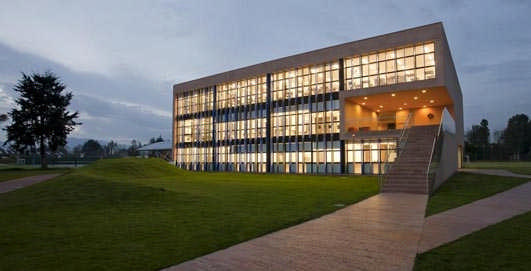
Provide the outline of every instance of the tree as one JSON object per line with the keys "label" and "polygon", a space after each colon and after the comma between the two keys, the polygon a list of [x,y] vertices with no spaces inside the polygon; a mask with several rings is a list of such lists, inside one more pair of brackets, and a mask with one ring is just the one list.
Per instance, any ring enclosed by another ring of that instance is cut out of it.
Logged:
{"label": "tree", "polygon": [[66,141],[67,135],[71,133],[76,125],[82,124],[76,121],[78,117],[78,112],[71,113],[67,109],[72,98],[72,92],[64,92],[66,87],[57,76],[50,72],[42,74],[34,73],[30,75],[22,73],[22,77],[15,86],[14,90],[19,96],[16,100],[17,107],[11,110],[9,113],[12,123],[6,127],[7,135],[7,142],[13,142],[13,147],[19,152],[23,152],[29,150],[33,152],[38,149],[40,153],[42,168],[47,168],[47,151],[55,152],[60,146],[66,145]]}
{"label": "tree", "polygon": [[98,157],[102,155],[103,153],[103,149],[99,142],[98,142],[95,140],[91,139],[87,141],[84,144],[81,149],[82,153],[86,156],[93,157]]}
{"label": "tree", "polygon": [[468,153],[472,154],[475,159],[487,159],[488,155],[489,145],[490,131],[488,126],[488,122],[486,119],[482,119],[479,125],[473,125],[471,130],[466,133],[467,144],[466,148]]}
{"label": "tree", "polygon": [[149,144],[157,143],[159,142],[163,142],[164,140],[160,134],[159,137],[155,138],[156,137],[152,137],[149,141]]}
{"label": "tree", "polygon": [[506,129],[504,130],[503,139],[507,149],[512,154],[514,159],[520,160],[520,155],[523,154],[528,153],[530,148],[531,142],[530,121],[527,115],[523,114],[518,114],[511,117],[508,122]]}
{"label": "tree", "polygon": [[107,143],[105,147],[104,146],[105,154],[108,156],[112,156],[116,154],[118,150],[118,144],[112,140],[108,143]]}
{"label": "tree", "polygon": [[137,142],[137,141],[133,139],[131,143],[131,145],[128,149],[128,155],[131,156],[138,156],[139,154],[138,149],[143,146],[142,145],[140,141]]}
{"label": "tree", "polygon": [[8,117],[7,114],[0,114],[0,122],[3,122],[7,121]]}
{"label": "tree", "polygon": [[82,149],[82,145],[78,145],[73,148],[73,154],[75,158],[81,158]]}

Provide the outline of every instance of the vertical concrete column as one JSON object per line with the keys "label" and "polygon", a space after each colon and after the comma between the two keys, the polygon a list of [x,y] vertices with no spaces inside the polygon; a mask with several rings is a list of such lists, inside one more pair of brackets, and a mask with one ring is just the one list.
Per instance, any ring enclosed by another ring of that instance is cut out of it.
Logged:
{"label": "vertical concrete column", "polygon": [[[345,142],[344,140],[340,140],[340,168],[341,174],[344,174],[346,171],[345,147]],[[344,62],[343,58],[339,58],[339,91],[343,91],[345,86],[344,81]],[[340,111],[344,108],[340,107]],[[341,122],[341,117],[340,120]]]}
{"label": "vertical concrete column", "polygon": [[217,88],[215,84],[212,88],[213,97],[212,102],[213,102],[211,114],[212,116],[212,167],[211,167],[213,171],[218,171],[217,151],[216,126],[218,113],[217,115]]}
{"label": "vertical concrete column", "polygon": [[269,174],[271,171],[271,105],[272,107],[271,100],[271,73],[266,74],[266,88],[267,92],[266,109],[266,153],[267,151],[266,158],[266,170]]}

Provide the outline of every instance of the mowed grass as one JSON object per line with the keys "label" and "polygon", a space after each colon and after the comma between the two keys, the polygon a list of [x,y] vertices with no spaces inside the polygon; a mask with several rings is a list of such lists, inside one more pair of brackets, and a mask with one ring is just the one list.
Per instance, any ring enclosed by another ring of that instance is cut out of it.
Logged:
{"label": "mowed grass", "polygon": [[460,172],[453,176],[440,186],[438,190],[429,198],[425,216],[428,216],[451,209],[470,203],[477,200],[491,196],[497,193],[502,192],[529,181],[530,179],[488,175],[467,173]]}
{"label": "mowed grass", "polygon": [[86,167],[74,170],[67,175],[23,189],[0,195],[0,270],[153,270],[172,265],[329,213],[341,207],[335,204],[351,204],[378,193],[377,180],[373,177],[355,177],[213,173],[197,173],[180,170],[160,160],[152,159],[117,159],[98,161]]}
{"label": "mowed grass", "polygon": [[488,169],[500,169],[507,170],[514,173],[521,174],[531,175],[531,161],[507,161],[503,162],[483,161],[464,163],[465,168]]}
{"label": "mowed grass", "polygon": [[531,211],[527,213],[488,227],[484,229],[466,236],[455,241],[421,254],[417,256],[414,270],[522,270],[529,270],[531,266]]}
{"label": "mowed grass", "polygon": [[63,168],[50,168],[45,170],[38,168],[34,168],[28,169],[30,168],[10,167],[6,167],[4,168],[0,168],[0,182],[31,176],[49,174],[59,174],[66,173],[71,169]]}

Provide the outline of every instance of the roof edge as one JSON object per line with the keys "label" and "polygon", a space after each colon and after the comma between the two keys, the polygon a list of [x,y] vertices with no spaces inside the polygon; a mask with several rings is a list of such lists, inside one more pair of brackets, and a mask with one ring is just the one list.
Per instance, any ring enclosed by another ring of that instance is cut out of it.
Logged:
{"label": "roof edge", "polygon": [[[357,44],[388,37],[400,34],[406,32],[410,32],[424,30],[427,28],[439,28],[440,32],[445,39],[444,27],[442,21],[432,23],[428,24],[379,35],[362,39],[339,44],[334,45],[322,48],[278,58],[271,60],[234,69],[202,77],[188,81],[173,84],[173,92],[191,90],[195,88],[202,88],[200,87],[189,87],[187,86],[197,84],[202,81],[216,81],[216,78],[228,77],[229,74],[240,73],[245,70],[256,69],[260,67],[263,67],[304,56],[313,55],[337,49],[344,47],[348,47]],[[213,84],[206,84],[203,88]],[[243,77],[234,80],[245,79]],[[257,74],[253,76],[259,76]]]}

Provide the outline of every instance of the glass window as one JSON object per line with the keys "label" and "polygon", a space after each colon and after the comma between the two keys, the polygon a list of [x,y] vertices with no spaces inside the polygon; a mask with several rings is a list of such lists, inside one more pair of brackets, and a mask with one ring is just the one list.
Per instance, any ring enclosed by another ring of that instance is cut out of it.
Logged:
{"label": "glass window", "polygon": [[[430,79],[435,77],[435,65],[434,42],[428,42],[403,48],[391,49],[384,52],[375,52],[362,56],[356,56],[344,59],[345,73],[344,84],[347,89],[354,89],[371,87],[421,80]],[[335,80],[333,86],[333,90],[338,89],[338,85]],[[421,69],[425,67],[431,67],[428,69]],[[394,71],[400,71],[397,75]]]}

